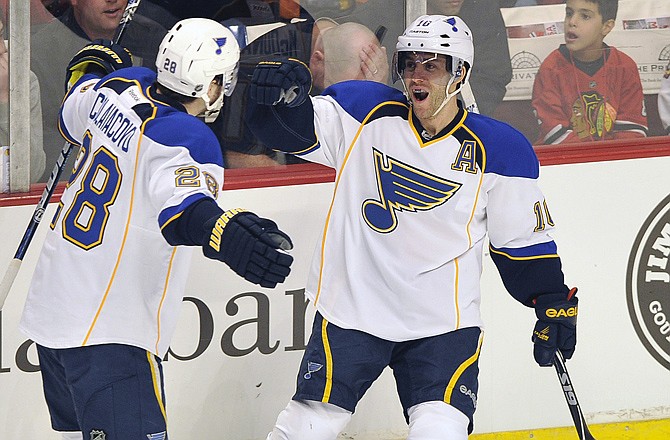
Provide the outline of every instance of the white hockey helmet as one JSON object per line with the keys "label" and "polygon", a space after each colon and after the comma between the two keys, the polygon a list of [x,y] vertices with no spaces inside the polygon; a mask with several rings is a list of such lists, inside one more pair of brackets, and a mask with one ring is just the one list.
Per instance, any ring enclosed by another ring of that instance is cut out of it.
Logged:
{"label": "white hockey helmet", "polygon": [[[202,18],[187,18],[176,23],[162,40],[156,61],[157,73],[157,82],[173,91],[186,96],[202,98],[206,102],[208,112],[218,114],[222,104],[223,95],[230,96],[236,84],[240,52],[238,43],[231,31],[221,24],[213,20]],[[223,94],[214,103],[210,103],[207,94],[210,83],[217,75],[222,75]]]}
{"label": "white hockey helmet", "polygon": [[[396,47],[396,60],[398,54],[402,52],[426,52],[446,55],[452,58],[452,75],[459,75],[463,63],[467,63],[469,75],[474,59],[474,49],[472,33],[464,21],[459,16],[429,15],[423,15],[409,25],[398,39]],[[400,77],[403,66],[394,60],[394,72]]]}

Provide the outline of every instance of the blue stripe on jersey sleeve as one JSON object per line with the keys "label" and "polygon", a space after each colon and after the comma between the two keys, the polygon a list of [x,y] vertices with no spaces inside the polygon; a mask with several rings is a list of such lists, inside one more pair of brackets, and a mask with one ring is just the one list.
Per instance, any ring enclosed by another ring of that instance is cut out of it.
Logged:
{"label": "blue stripe on jersey sleeve", "polygon": [[159,228],[162,229],[169,223],[180,216],[184,211],[188,207],[194,203],[208,196],[202,193],[198,193],[190,196],[183,200],[179,205],[166,208],[161,211],[158,217]]}
{"label": "blue stripe on jersey sleeve", "polygon": [[[382,102],[395,101],[406,103],[405,95],[398,90],[384,84],[372,81],[351,80],[337,83],[325,89],[322,95],[332,96],[346,112],[358,121],[362,123],[371,110]],[[365,95],[365,99],[360,98]]]}
{"label": "blue stripe on jersey sleeve", "polygon": [[194,160],[200,164],[211,163],[223,167],[223,158],[220,144],[213,131],[200,120],[188,114],[179,111],[167,106],[159,105],[157,117],[147,123],[144,134],[151,139],[160,144],[168,147],[173,146],[186,148]]}
{"label": "blue stripe on jersey sleeve", "polygon": [[481,140],[486,153],[486,166],[485,173],[491,173],[509,177],[521,177],[535,179],[539,177],[539,162],[531,144],[525,136],[508,124],[477,114],[469,113],[465,121],[465,126],[472,131]]}
{"label": "blue stripe on jersey sleeve", "polygon": [[519,248],[496,248],[491,245],[490,247],[492,252],[499,254],[513,260],[523,260],[539,258],[556,257],[558,256],[557,251],[557,247],[554,241],[552,241]]}

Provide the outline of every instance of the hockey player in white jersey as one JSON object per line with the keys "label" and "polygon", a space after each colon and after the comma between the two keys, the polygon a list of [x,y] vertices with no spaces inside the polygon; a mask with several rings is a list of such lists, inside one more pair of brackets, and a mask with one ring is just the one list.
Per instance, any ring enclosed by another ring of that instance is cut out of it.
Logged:
{"label": "hockey player in white jersey", "polygon": [[129,52],[110,41],[94,41],[73,57],[67,72],[69,90],[61,107],[59,128],[67,140],[81,147],[72,174],[51,224],[31,284],[19,328],[36,343],[52,428],[68,439],[95,439],[118,440],[167,438],[161,360],[167,351],[177,321],[186,283],[192,246],[201,246],[205,256],[225,262],[240,276],[263,287],[273,288],[288,276],[293,258],[283,251],[291,248],[291,241],[273,222],[239,208],[224,210],[217,204],[224,178],[221,148],[214,134],[197,116],[213,119],[234,87],[240,50],[232,33],[215,21],[197,18],[179,21],[161,41],[156,72],[132,65]]}
{"label": "hockey player in white jersey", "polygon": [[310,98],[311,72],[301,63],[285,58],[258,63],[250,85],[249,126],[265,144],[336,169],[335,187],[320,243],[316,248],[305,293],[317,308],[311,336],[298,372],[296,395],[279,415],[269,440],[332,440],[344,429],[362,396],[387,366],[392,367],[411,440],[465,439],[472,430],[478,387],[478,362],[482,341],[482,322],[480,314],[480,281],[484,243],[488,233],[491,255],[510,294],[521,303],[534,309],[538,319],[533,334],[535,360],[542,366],[552,365],[553,354],[560,349],[566,358],[572,357],[576,341],[577,290],[566,287],[556,246],[550,234],[554,226],[538,183],[539,163],[530,143],[518,131],[496,120],[464,110],[455,97],[469,77],[473,64],[472,34],[459,17],[435,15],[418,17],[397,40],[393,71],[403,83],[404,92],[373,81],[347,81],[330,86],[319,96]]}

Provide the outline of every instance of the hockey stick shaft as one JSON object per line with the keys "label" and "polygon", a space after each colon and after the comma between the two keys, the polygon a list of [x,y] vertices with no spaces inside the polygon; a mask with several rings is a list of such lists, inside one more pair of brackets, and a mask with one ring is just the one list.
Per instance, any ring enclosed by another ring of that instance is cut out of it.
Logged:
{"label": "hockey stick shaft", "polygon": [[[4,303],[17,275],[23,259],[30,244],[41,221],[42,217],[53,194],[68,158],[75,144],[65,142],[48,181],[45,186],[40,199],[34,211],[30,221],[18,246],[17,250],[6,271],[0,284],[0,312],[5,304]],[[141,0],[129,0],[114,37],[114,43],[119,42],[127,26],[131,21],[138,6]]]}
{"label": "hockey stick shaft", "polygon": [[589,430],[576,396],[573,385],[566,366],[564,358],[560,350],[557,350],[554,357],[554,365],[563,390],[564,395],[580,440],[595,440]]}
{"label": "hockey stick shaft", "polygon": [[466,110],[475,113],[480,113],[473,93],[469,81],[461,88],[460,93],[461,97]]}

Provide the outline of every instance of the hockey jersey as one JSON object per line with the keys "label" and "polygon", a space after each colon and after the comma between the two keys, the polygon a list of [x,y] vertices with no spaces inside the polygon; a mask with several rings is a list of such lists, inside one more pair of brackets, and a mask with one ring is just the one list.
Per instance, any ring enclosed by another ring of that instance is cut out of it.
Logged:
{"label": "hockey jersey", "polygon": [[143,348],[159,356],[164,356],[177,321],[190,262],[190,248],[169,246],[160,229],[178,217],[191,204],[206,197],[216,198],[223,183],[223,162],[218,140],[204,123],[189,114],[177,103],[168,104],[152,87],[157,75],[147,68],[134,67],[116,72],[101,79],[86,74],[64,99],[60,115],[60,128],[65,138],[80,147],[73,171],[51,223],[32,280],[20,325],[22,331],[39,344],[53,348],[66,348],[105,343],[127,344]]}
{"label": "hockey jersey", "polygon": [[646,137],[648,125],[641,82],[635,62],[628,56],[616,48],[604,45],[602,58],[591,65],[574,60],[565,45],[561,45],[546,58],[540,67],[533,84],[532,104],[539,123],[539,144],[549,144]]}
{"label": "hockey jersey", "polygon": [[343,328],[358,329],[387,340],[402,341],[437,335],[461,328],[483,325],[480,314],[480,279],[484,246],[489,236],[492,254],[508,290],[521,302],[530,306],[534,296],[545,293],[567,292],[555,244],[550,234],[554,226],[538,184],[539,164],[531,145],[518,131],[503,123],[461,109],[452,123],[431,139],[423,137],[420,122],[414,118],[402,92],[385,85],[366,81],[348,81],[336,84],[295,109],[250,104],[248,122],[256,134],[274,148],[287,149],[304,158],[336,169],[336,180],[321,239],[317,244],[305,292],[325,319]]}

